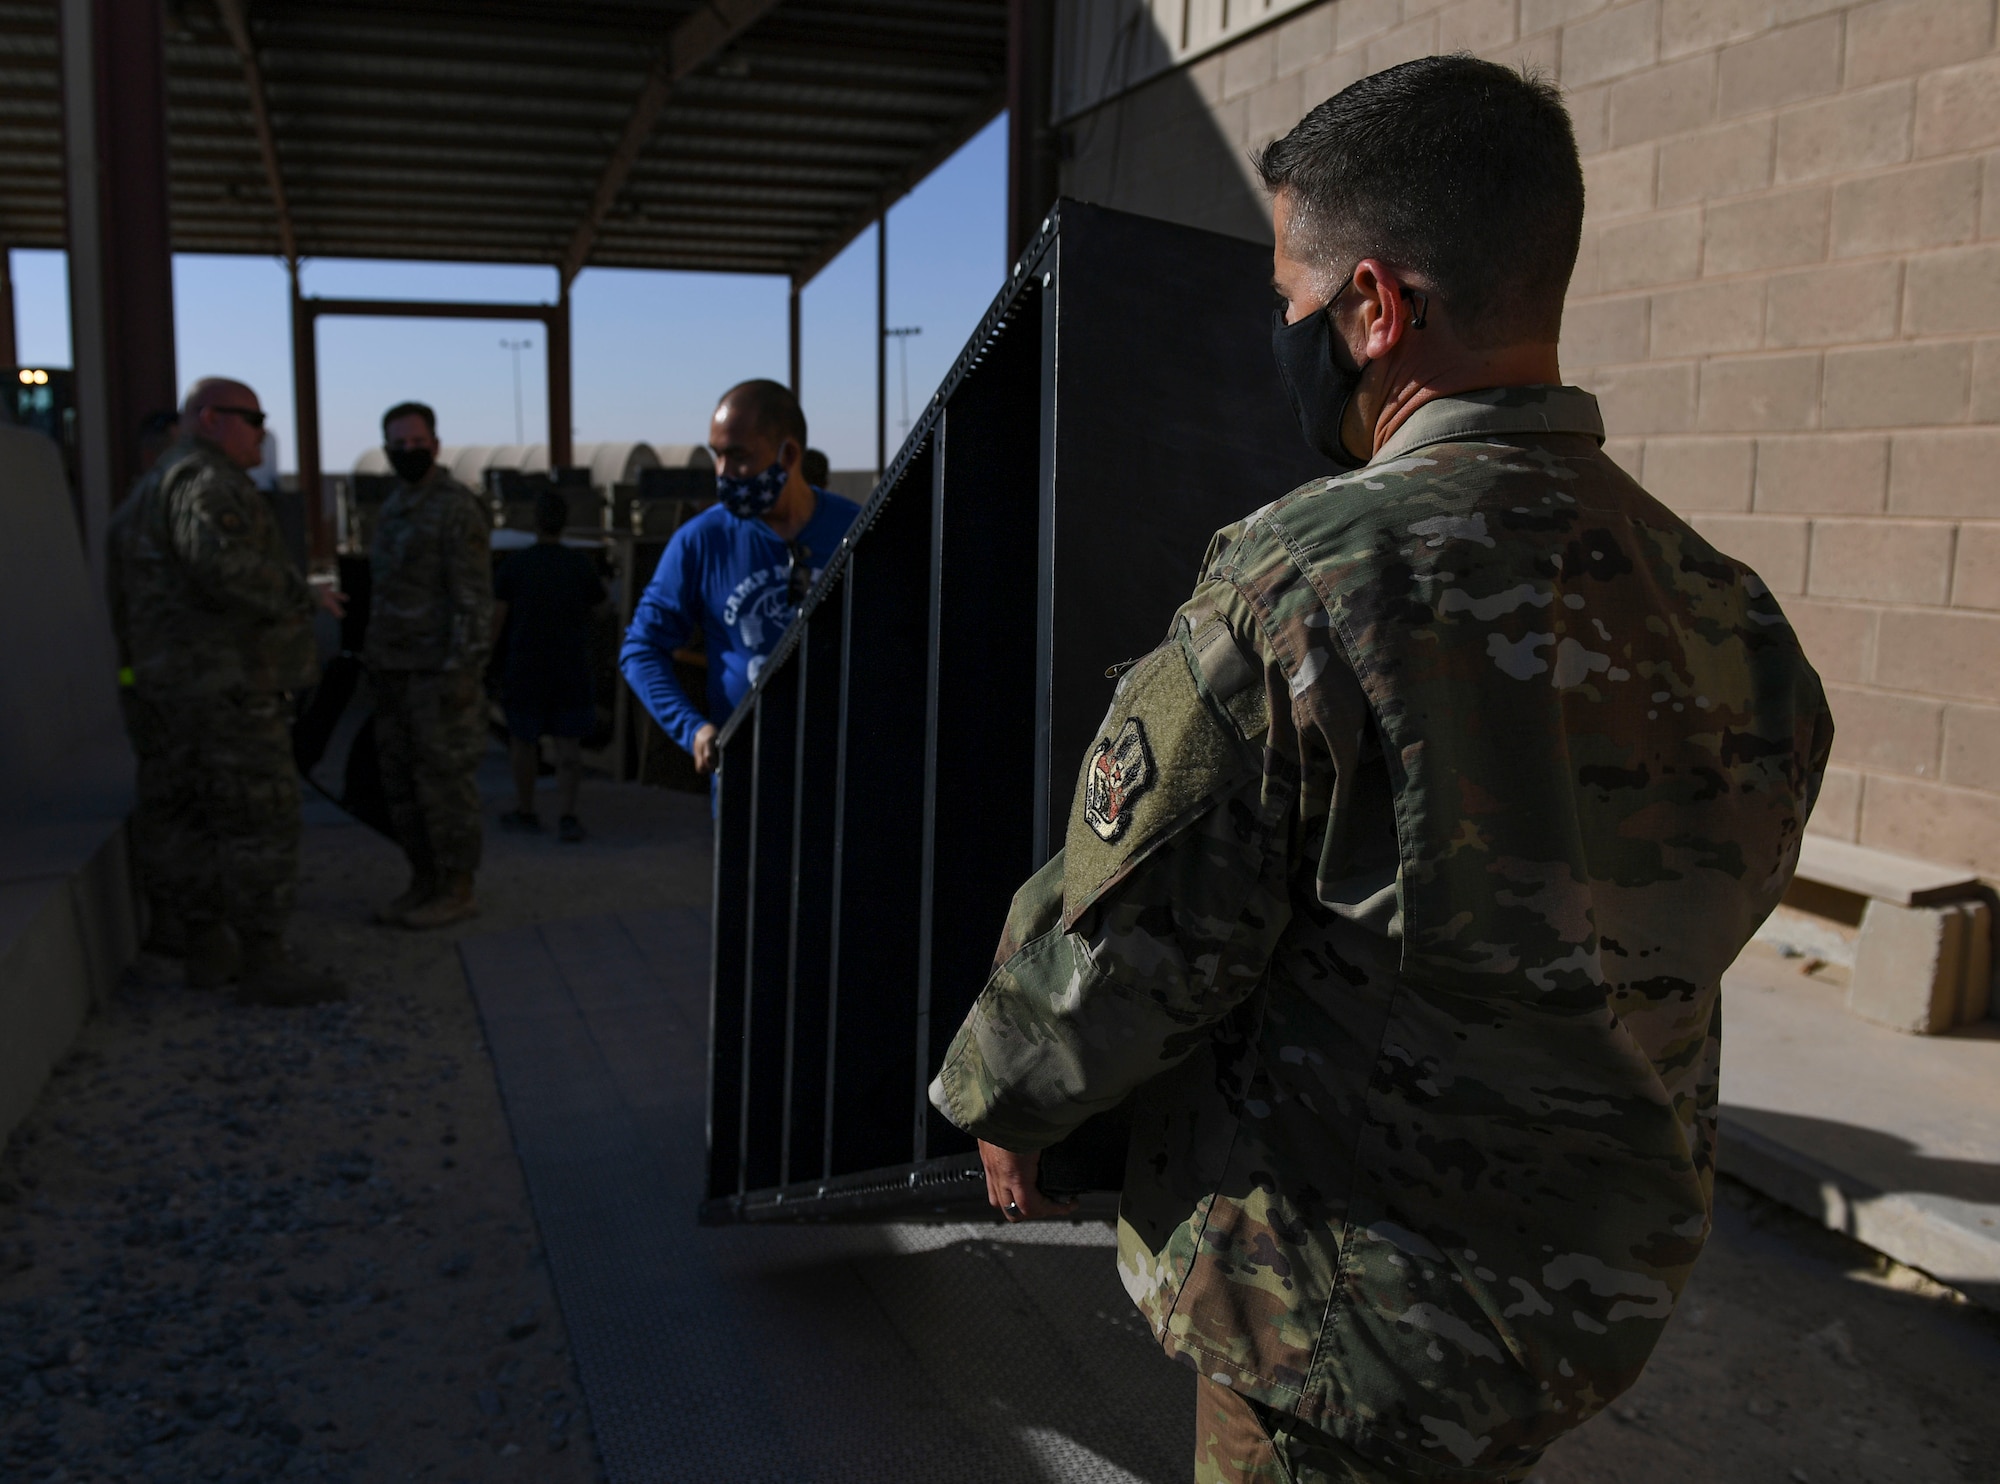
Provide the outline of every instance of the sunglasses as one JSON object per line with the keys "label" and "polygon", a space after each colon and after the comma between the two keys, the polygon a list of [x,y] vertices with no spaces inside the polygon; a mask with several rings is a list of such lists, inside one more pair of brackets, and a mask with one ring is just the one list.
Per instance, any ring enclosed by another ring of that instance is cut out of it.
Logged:
{"label": "sunglasses", "polygon": [[788,542],[787,587],[789,604],[796,609],[810,593],[813,583],[810,552],[796,542]]}
{"label": "sunglasses", "polygon": [[253,429],[263,430],[266,420],[266,413],[260,410],[235,406],[215,406],[210,409],[220,414],[228,414],[240,417]]}

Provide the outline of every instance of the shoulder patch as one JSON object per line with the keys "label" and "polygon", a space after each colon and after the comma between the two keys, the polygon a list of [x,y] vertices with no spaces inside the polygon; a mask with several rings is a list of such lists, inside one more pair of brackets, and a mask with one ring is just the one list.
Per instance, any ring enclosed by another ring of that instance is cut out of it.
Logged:
{"label": "shoulder patch", "polygon": [[1131,823],[1133,805],[1155,783],[1156,773],[1142,718],[1129,715],[1114,738],[1100,740],[1093,749],[1084,780],[1084,820],[1102,841],[1110,844],[1121,838]]}

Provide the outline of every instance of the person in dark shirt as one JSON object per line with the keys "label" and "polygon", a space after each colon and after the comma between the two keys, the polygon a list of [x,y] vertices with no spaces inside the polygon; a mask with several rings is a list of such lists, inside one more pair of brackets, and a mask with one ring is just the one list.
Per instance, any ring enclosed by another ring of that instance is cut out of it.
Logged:
{"label": "person in dark shirt", "polygon": [[585,835],[576,812],[581,769],[580,740],[595,727],[595,708],[588,653],[592,614],[606,600],[603,584],[588,552],[563,546],[560,538],[568,519],[568,503],[560,494],[546,493],[536,499],[536,545],[513,554],[502,563],[495,580],[494,640],[504,644],[503,694],[518,807],[500,819],[505,829],[540,830],[534,799],[541,737],[551,737],[559,769],[559,838],[565,842],[580,842]]}

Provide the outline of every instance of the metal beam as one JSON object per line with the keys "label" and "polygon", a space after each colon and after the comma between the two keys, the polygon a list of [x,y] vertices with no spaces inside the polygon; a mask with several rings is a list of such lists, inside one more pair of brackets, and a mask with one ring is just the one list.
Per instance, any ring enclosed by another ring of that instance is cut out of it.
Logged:
{"label": "metal beam", "polygon": [[272,196],[282,250],[288,264],[297,264],[299,254],[278,158],[260,66],[249,33],[243,0],[215,0],[221,19],[241,62],[268,187]]}
{"label": "metal beam", "polygon": [[849,217],[812,256],[796,264],[791,271],[800,282],[809,282],[872,225],[877,215],[911,190],[981,130],[1005,107],[1006,95],[1003,87],[979,98],[957,126],[937,136],[933,143],[890,180],[878,202]]}
{"label": "metal beam", "polygon": [[616,199],[654,127],[674,85],[715,54],[776,5],[777,0],[708,0],[706,6],[677,25],[648,75],[619,142],[605,166],[586,216],[578,226],[560,264],[561,283],[570,283],[588,259],[598,229]]}
{"label": "metal beam", "polygon": [[886,400],[887,296],[888,270],[887,220],[889,205],[885,200],[877,220],[876,331],[876,370],[877,480],[881,479],[887,468]]}
{"label": "metal beam", "polygon": [[545,333],[549,460],[551,469],[567,467],[572,463],[572,385],[569,287],[566,281],[560,285],[559,300],[554,312],[545,319]]}
{"label": "metal beam", "polygon": [[[13,283],[11,277],[10,250],[4,239],[0,239],[0,366],[11,366],[18,363],[18,350]],[[793,300],[796,305],[797,288],[793,288]]]}
{"label": "metal beam", "polygon": [[1009,0],[1008,105],[1008,208],[1006,258],[1010,266],[1033,239],[1045,215],[1059,193],[1059,170],[1051,125],[1054,41],[1053,0]]}
{"label": "metal beam", "polygon": [[801,397],[801,283],[795,279],[790,282],[788,298],[788,350],[789,386],[795,398]]}
{"label": "metal beam", "polygon": [[72,344],[77,389],[80,523],[93,574],[103,580],[105,532],[111,509],[138,475],[137,431],[145,414],[172,405],[177,397],[166,149],[165,68],[161,7],[156,0],[60,0],[63,130]]}

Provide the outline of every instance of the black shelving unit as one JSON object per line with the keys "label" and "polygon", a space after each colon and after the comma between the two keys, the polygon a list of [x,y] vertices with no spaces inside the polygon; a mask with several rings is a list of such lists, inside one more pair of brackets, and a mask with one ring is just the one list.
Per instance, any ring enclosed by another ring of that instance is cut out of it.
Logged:
{"label": "black shelving unit", "polygon": [[[1270,250],[1258,244],[1066,200],[1052,212],[909,436],[750,694],[722,730],[713,905],[707,1222],[962,1216],[985,1206],[972,1142],[930,1110],[924,1091],[964,1013],[984,983],[1012,893],[1062,842],[1076,773],[1112,692],[1106,668],[1153,649],[1191,589],[1211,532],[1326,469],[1300,438],[1270,357]],[[1084,1192],[1099,1207],[1121,1180],[1123,1138],[1111,1116],[1046,1156],[1043,1185]]]}

